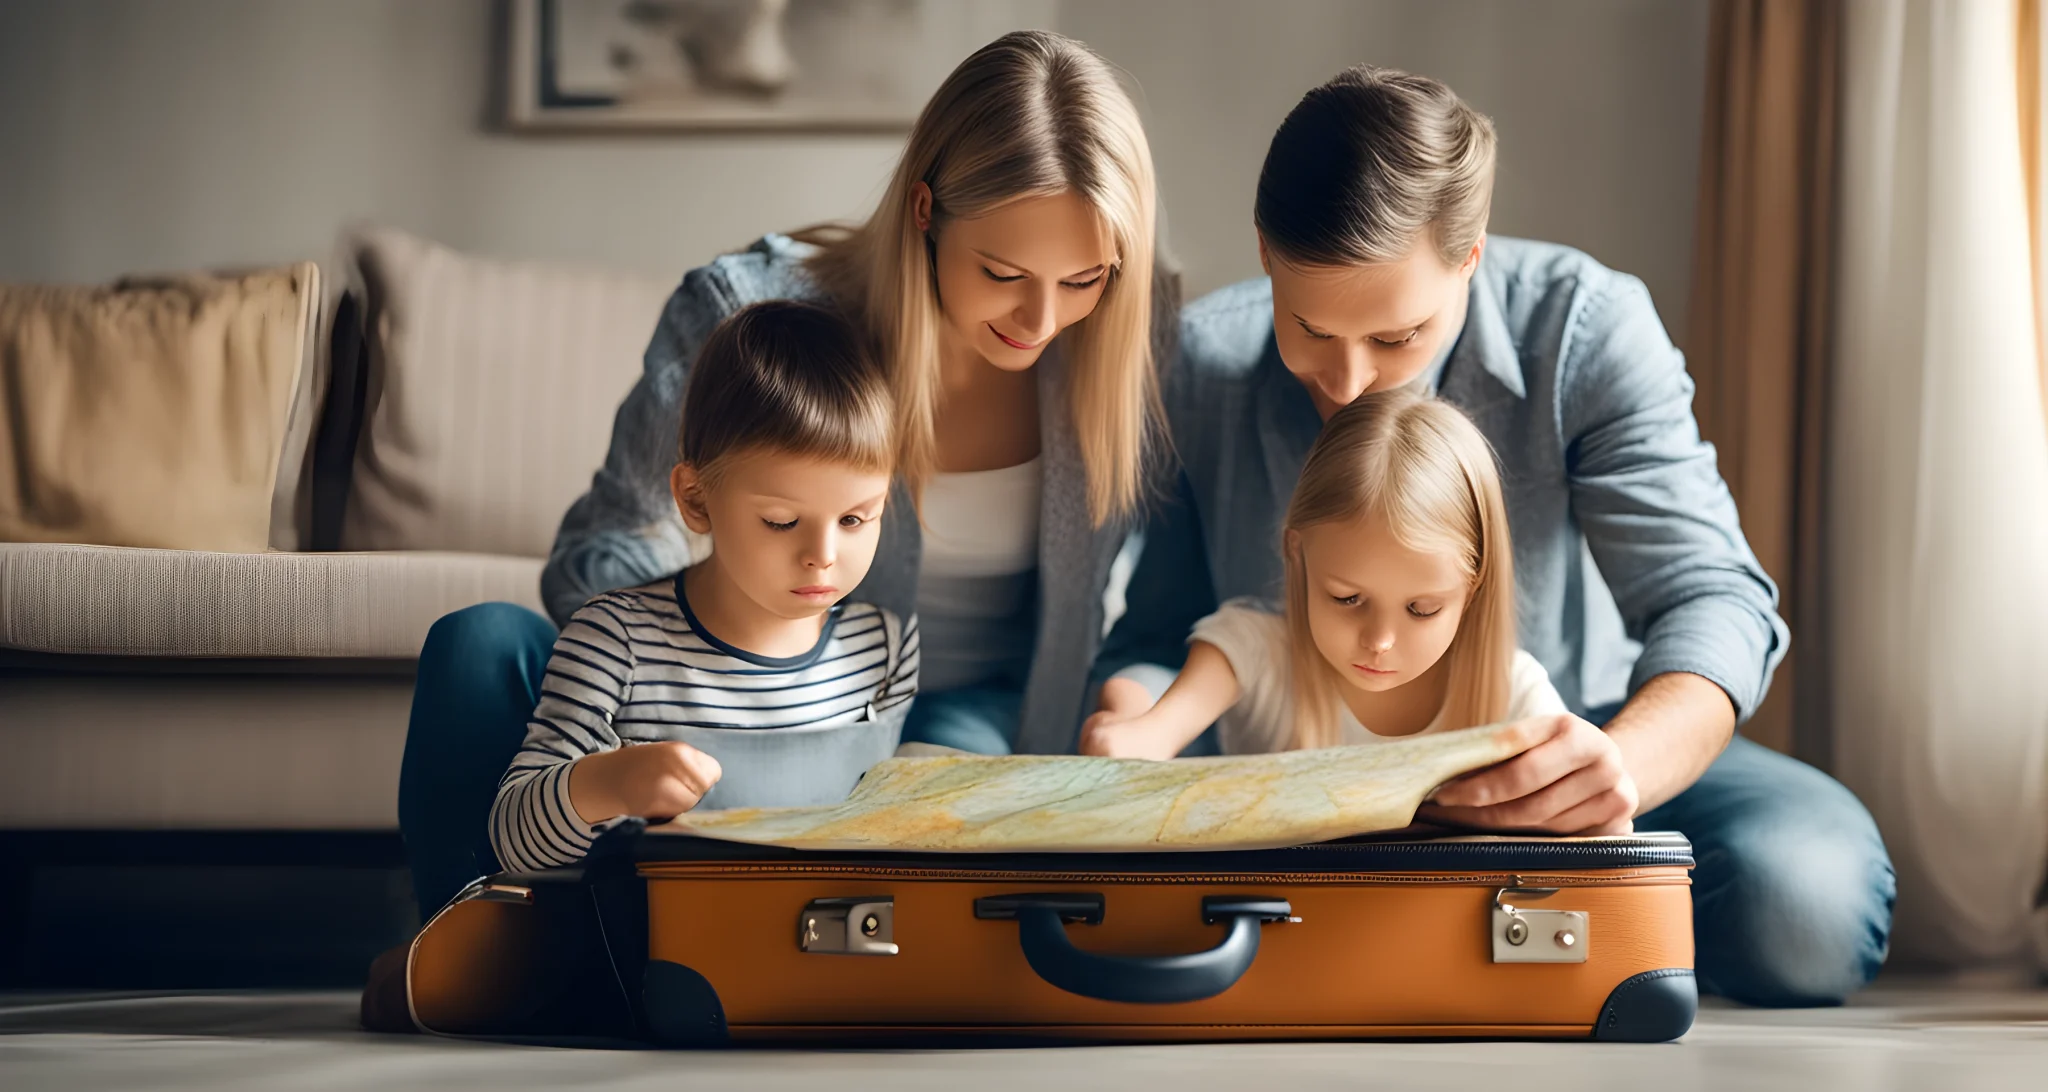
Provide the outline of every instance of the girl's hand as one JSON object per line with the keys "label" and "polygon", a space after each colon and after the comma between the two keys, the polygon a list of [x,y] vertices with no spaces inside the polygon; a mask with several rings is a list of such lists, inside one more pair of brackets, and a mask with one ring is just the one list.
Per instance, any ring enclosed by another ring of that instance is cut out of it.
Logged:
{"label": "girl's hand", "polygon": [[586,823],[596,823],[628,814],[659,822],[692,809],[723,775],[717,759],[685,743],[667,742],[633,745],[616,750],[589,755],[577,760],[570,774],[569,792],[572,804]]}
{"label": "girl's hand", "polygon": [[1479,829],[1589,835],[1631,833],[1639,800],[1637,788],[1612,737],[1591,723],[1567,713],[1514,721],[1508,729],[1521,735],[1528,748],[1510,760],[1448,782],[1435,793],[1421,816],[1432,821]]}
{"label": "girl's hand", "polygon": [[1106,709],[1090,716],[1083,726],[1079,747],[1079,754],[1112,758],[1171,759],[1177,753],[1163,733],[1154,729],[1142,714],[1136,716]]}
{"label": "girl's hand", "polygon": [[1155,705],[1151,692],[1141,684],[1126,678],[1111,678],[1104,683],[1099,694],[1098,711],[1084,722],[1078,748],[1079,754],[1102,757],[1170,759],[1178,752],[1160,753],[1165,741],[1158,738],[1162,733],[1149,731],[1143,717]]}
{"label": "girl's hand", "polygon": [[1155,702],[1149,689],[1132,679],[1113,677],[1104,682],[1098,694],[1098,710],[1120,714],[1125,717],[1134,717],[1152,708]]}

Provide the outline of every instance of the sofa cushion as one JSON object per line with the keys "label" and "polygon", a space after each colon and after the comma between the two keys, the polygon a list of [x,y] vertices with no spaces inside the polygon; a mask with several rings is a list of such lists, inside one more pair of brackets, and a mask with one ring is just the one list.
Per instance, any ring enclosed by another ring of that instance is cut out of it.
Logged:
{"label": "sofa cushion", "polygon": [[168,657],[416,658],[427,630],[444,613],[486,601],[511,601],[538,610],[539,559],[442,553],[243,554],[43,544],[0,544],[0,647],[36,652]]}
{"label": "sofa cushion", "polygon": [[564,513],[603,462],[616,409],[642,370],[642,356],[673,283],[639,276],[476,258],[388,229],[356,234],[350,247],[365,299],[367,396],[339,545],[350,550],[449,550],[545,557]]}
{"label": "sofa cushion", "polygon": [[315,405],[320,279],[316,265],[303,265],[237,275],[189,275],[124,281],[100,287],[0,286],[0,541],[85,542],[151,547],[247,551],[294,544],[297,497]]}

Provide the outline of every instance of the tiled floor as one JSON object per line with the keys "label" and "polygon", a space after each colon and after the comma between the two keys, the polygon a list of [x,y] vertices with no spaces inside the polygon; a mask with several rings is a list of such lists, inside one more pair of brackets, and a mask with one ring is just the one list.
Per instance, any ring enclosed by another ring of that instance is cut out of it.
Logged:
{"label": "tiled floor", "polygon": [[1684,1041],[1661,1046],[1531,1043],[1284,1044],[921,1051],[729,1051],[702,1053],[544,1048],[369,1035],[354,1028],[354,995],[334,993],[0,996],[0,1087],[15,1092],[45,1089],[352,1089],[463,1088],[753,1089],[828,1092],[850,1088],[1053,1092],[1118,1087],[1249,1092],[1376,1088],[1662,1092],[1705,1090],[1940,1089],[2048,1089],[2048,991],[1892,984],[1871,991],[1844,1009],[1765,1013],[1710,1004]]}

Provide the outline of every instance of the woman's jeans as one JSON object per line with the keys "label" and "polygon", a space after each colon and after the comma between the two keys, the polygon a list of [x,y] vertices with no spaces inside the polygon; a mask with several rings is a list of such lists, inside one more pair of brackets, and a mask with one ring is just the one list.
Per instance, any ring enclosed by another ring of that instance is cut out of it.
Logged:
{"label": "woman's jeans", "polygon": [[990,687],[974,687],[917,696],[904,724],[903,741],[928,743],[984,755],[1010,755],[1020,720],[1022,690]]}
{"label": "woman's jeans", "polygon": [[[1738,737],[1693,787],[1637,820],[1637,830],[1676,830],[1691,839],[1697,860],[1693,890],[1697,963],[1701,988],[1749,1004],[1778,1006],[1833,1004],[1869,981],[1885,958],[1895,889],[1891,864],[1870,815],[1847,789],[1814,768]],[[522,607],[494,602],[452,613],[433,625],[422,652],[400,782],[399,814],[423,921],[469,882],[499,869],[485,831],[499,780],[522,743],[556,633],[548,620]],[[964,690],[918,698],[904,737],[985,753],[1006,753],[1015,730],[1018,696],[1006,691]]]}

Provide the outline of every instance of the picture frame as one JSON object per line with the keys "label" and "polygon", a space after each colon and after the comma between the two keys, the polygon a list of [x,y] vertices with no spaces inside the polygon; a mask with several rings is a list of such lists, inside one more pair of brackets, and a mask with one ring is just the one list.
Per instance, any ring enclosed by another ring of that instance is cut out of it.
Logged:
{"label": "picture frame", "polygon": [[1050,0],[509,0],[504,121],[514,131],[771,132],[905,132],[945,75],[972,51],[1011,29],[1048,25],[1055,6]]}

